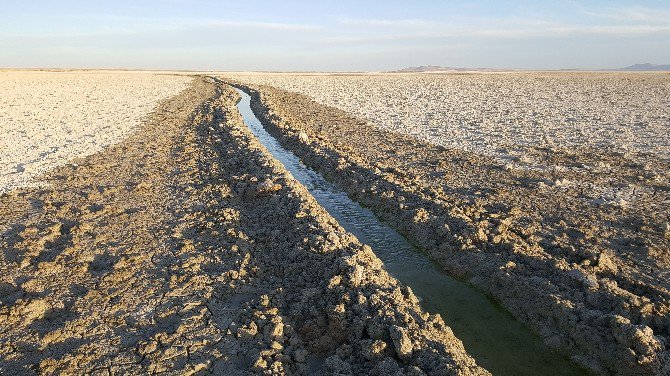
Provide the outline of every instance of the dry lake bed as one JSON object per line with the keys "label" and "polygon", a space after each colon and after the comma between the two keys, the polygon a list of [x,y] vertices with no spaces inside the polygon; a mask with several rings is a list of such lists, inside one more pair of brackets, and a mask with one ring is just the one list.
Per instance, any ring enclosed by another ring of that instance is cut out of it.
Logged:
{"label": "dry lake bed", "polygon": [[[670,375],[670,74],[594,73],[402,74],[193,74],[162,72],[4,71],[0,76],[0,374],[358,374],[395,375],[575,374]],[[476,317],[486,310],[489,322]]]}

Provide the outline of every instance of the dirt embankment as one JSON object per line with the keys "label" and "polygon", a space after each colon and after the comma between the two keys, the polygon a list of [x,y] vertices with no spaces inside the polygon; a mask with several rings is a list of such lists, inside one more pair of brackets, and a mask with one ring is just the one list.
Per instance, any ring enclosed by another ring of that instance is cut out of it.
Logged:
{"label": "dirt embankment", "polygon": [[[305,96],[265,86],[253,86],[252,91],[252,108],[273,134],[309,166],[319,171],[422,248],[450,272],[465,277],[498,300],[518,318],[535,328],[549,345],[559,348],[598,372],[628,375],[661,375],[670,373],[670,299],[669,264],[670,234],[663,208],[670,204],[670,189],[638,175],[639,167],[617,156],[593,155],[548,154],[546,158],[563,158],[559,163],[599,162],[607,163],[613,168],[602,174],[571,170],[560,176],[544,171],[507,169],[490,158],[420,142],[410,137],[374,128],[344,112],[318,103]],[[634,207],[592,204],[578,188],[557,187],[568,180],[587,180],[597,186],[599,178],[641,181],[651,193]]]}
{"label": "dirt embankment", "polygon": [[414,294],[388,275],[372,251],[343,230],[252,136],[234,107],[238,96],[230,87],[199,77],[182,94],[163,102],[144,126],[126,140],[102,152],[57,169],[45,177],[46,188],[23,188],[0,197],[0,374],[109,373],[140,374],[159,372],[174,374],[245,374],[253,372],[271,374],[420,374],[479,375],[488,373],[476,365],[440,317],[423,313]]}

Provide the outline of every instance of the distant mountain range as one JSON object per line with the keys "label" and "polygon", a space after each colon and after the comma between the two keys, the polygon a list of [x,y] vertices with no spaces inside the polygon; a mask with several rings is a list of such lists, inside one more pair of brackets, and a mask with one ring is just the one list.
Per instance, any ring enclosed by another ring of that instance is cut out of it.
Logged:
{"label": "distant mountain range", "polygon": [[455,71],[459,72],[476,71],[498,71],[500,70],[489,68],[464,68],[448,67],[429,65],[424,65],[426,66],[421,66],[404,68],[399,70],[391,71],[391,73],[411,73],[432,72],[436,72]]}
{"label": "distant mountain range", "polygon": [[618,71],[670,71],[670,64],[662,65],[645,63],[643,64],[636,64],[622,68],[616,69],[614,70]]}
{"label": "distant mountain range", "polygon": [[[489,68],[467,68],[447,67],[431,65],[425,65],[423,66],[410,67],[392,71],[389,73],[411,73],[434,72],[492,72],[505,71],[505,70]],[[670,64],[664,65],[645,63],[643,64],[636,64],[621,68],[613,69],[606,69],[609,71],[670,71]],[[582,71],[579,69],[564,69],[560,71]]]}

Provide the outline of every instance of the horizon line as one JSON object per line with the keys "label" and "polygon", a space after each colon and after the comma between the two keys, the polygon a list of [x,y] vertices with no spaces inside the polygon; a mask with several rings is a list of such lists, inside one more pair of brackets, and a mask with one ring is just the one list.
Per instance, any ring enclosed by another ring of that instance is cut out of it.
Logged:
{"label": "horizon line", "polygon": [[[191,73],[307,73],[348,73],[352,74],[357,73],[361,74],[370,73],[416,74],[455,73],[496,73],[515,72],[519,73],[528,72],[595,72],[648,73],[661,73],[666,72],[670,73],[670,70],[623,70],[628,67],[614,68],[597,68],[593,69],[583,68],[534,69],[522,68],[479,68],[457,67],[446,67],[434,66],[437,68],[450,68],[432,71],[401,71],[405,69],[420,67],[433,66],[431,65],[421,65],[423,66],[408,67],[391,70],[225,70],[191,69],[135,68],[123,67],[0,67],[0,71],[105,71],[148,72],[168,72]],[[641,63],[633,65],[643,65],[651,63]],[[664,64],[651,64],[654,65],[666,65]]]}

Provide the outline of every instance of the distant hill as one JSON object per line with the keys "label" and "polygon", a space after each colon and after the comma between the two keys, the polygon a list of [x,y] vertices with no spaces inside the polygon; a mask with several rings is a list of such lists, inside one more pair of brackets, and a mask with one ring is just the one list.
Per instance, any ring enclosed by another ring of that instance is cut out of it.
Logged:
{"label": "distant hill", "polygon": [[476,71],[497,71],[496,69],[486,68],[464,68],[448,67],[429,65],[424,66],[410,67],[397,70],[391,71],[391,73],[411,73],[432,72],[436,72],[455,71],[459,72]]}
{"label": "distant hill", "polygon": [[[500,72],[505,70],[489,68],[467,68],[449,67],[430,65],[425,65],[423,66],[409,67],[397,70],[389,71],[389,73],[412,73],[435,72]],[[605,70],[608,71],[620,71],[624,72],[645,71],[653,72],[654,71],[670,71],[670,64],[663,65],[647,63],[642,64],[636,64],[621,68]],[[581,69],[562,69],[558,71],[574,72],[589,71]]]}
{"label": "distant hill", "polygon": [[653,64],[647,63],[642,64],[636,64],[622,68],[616,69],[614,70],[618,71],[670,71],[670,64],[662,65]]}

